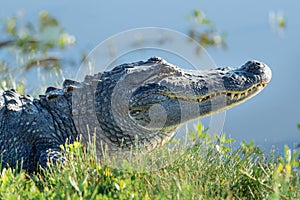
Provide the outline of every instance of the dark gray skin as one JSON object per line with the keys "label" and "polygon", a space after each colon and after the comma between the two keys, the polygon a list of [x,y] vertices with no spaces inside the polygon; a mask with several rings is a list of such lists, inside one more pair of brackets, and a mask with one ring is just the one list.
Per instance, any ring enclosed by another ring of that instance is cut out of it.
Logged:
{"label": "dark gray skin", "polygon": [[40,99],[35,99],[30,96],[19,95],[14,90],[0,91],[0,150],[2,154],[2,166],[20,166],[29,171],[35,171],[39,165],[45,167],[50,158],[53,162],[59,158],[60,145],[73,142],[81,135],[83,143],[87,144],[92,136],[96,135],[96,143],[98,148],[97,152],[101,157],[103,148],[110,154],[118,152],[128,152],[133,149],[148,152],[163,145],[172,138],[178,127],[190,120],[207,116],[225,110],[245,101],[255,95],[263,89],[271,79],[271,71],[268,66],[257,61],[250,61],[239,68],[221,68],[209,70],[194,71],[181,69],[157,57],[153,57],[146,61],[120,65],[110,71],[86,77],[82,83],[70,80],[65,80],[62,89],[49,87],[44,95],[40,95]]}

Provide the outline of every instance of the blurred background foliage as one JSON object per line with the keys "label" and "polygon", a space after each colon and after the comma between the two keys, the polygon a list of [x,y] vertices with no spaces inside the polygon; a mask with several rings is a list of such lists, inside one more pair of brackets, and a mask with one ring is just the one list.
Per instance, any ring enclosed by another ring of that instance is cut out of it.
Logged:
{"label": "blurred background foliage", "polygon": [[[188,32],[189,37],[194,40],[198,42],[200,44],[205,48],[210,47],[221,47],[226,48],[226,41],[225,43],[226,34],[224,33],[220,33],[214,24],[210,19],[206,17],[205,13],[200,10],[196,9],[189,15],[188,15],[187,19],[192,22],[192,26]],[[197,49],[196,53],[200,55],[200,49]]]}
{"label": "blurred background foliage", "polygon": [[[24,21],[23,16],[25,15],[20,12],[12,16],[0,20],[0,73],[1,89],[8,89],[12,88],[17,89],[18,92],[22,93],[26,92],[25,83],[30,82],[34,82],[28,72],[33,68],[37,68],[40,75],[36,79],[41,79],[44,84],[42,85],[36,81],[39,88],[35,93],[41,92],[48,83],[47,81],[49,74],[54,80],[61,76],[61,67],[67,65],[76,65],[75,58],[65,57],[64,52],[73,47],[76,41],[75,36],[67,32],[61,25],[58,19],[53,16],[46,11],[41,11],[38,16],[35,22]],[[35,87],[32,83],[31,87]],[[42,71],[40,74],[40,68]]]}
{"label": "blurred background foliage", "polygon": [[[62,51],[68,47],[72,46],[75,42],[75,37],[64,30],[57,19],[49,14],[47,11],[41,11],[38,17],[38,21],[35,25],[33,22],[24,22],[22,19],[22,14],[12,16],[6,19],[2,20],[0,26],[2,34],[0,39],[0,50],[3,51],[9,52],[15,55],[19,55],[18,57],[23,60],[21,68],[22,66],[26,71],[35,66],[42,66],[46,68],[61,67],[61,58],[52,55],[50,51],[58,50]],[[2,60],[2,68],[5,63],[9,63],[9,60]]]}

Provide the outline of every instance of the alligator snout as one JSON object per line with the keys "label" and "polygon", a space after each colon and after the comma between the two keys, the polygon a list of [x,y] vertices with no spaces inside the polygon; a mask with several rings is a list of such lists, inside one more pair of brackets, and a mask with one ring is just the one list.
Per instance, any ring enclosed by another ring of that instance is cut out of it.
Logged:
{"label": "alligator snout", "polygon": [[241,70],[245,72],[247,72],[254,75],[259,75],[261,77],[261,81],[265,83],[267,83],[271,80],[272,74],[271,69],[265,64],[261,62],[254,60],[250,60],[252,61],[249,61],[241,67]]}

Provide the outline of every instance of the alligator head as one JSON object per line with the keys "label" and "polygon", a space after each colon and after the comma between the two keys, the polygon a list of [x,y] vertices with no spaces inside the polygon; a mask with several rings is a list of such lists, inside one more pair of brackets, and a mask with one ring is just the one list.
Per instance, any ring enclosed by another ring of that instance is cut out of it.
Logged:
{"label": "alligator head", "polygon": [[147,61],[121,65],[108,72],[104,72],[97,81],[97,85],[95,89],[94,102],[95,109],[97,119],[86,122],[91,124],[95,120],[97,125],[92,126],[95,130],[99,127],[100,137],[99,141],[106,144],[112,150],[119,149],[121,143],[123,148],[131,148],[136,142],[149,150],[162,145],[169,140],[174,134],[179,126],[191,120],[213,114],[230,108],[243,102],[257,94],[267,85],[271,78],[271,71],[267,65],[257,61],[250,61],[238,68],[220,68],[208,70],[188,70],[182,69],[171,64],[160,58],[154,57]]}
{"label": "alligator head", "polygon": [[176,127],[190,120],[207,116],[230,108],[243,102],[257,94],[267,85],[271,78],[271,71],[269,67],[262,63],[257,61],[250,61],[239,68],[220,68],[208,70],[184,70],[156,58],[157,63],[142,70],[138,69],[130,73],[135,73],[144,74],[145,79],[139,81],[137,88],[133,93],[130,99],[129,106],[129,112],[131,119],[141,126],[153,129],[161,129],[161,123],[156,123],[165,120],[164,127]]}

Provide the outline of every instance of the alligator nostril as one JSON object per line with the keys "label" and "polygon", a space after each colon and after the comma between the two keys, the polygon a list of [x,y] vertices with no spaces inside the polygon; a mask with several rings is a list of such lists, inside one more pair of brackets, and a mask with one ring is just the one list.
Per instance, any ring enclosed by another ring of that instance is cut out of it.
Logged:
{"label": "alligator nostril", "polygon": [[262,70],[263,66],[263,64],[261,62],[257,61],[253,60],[255,61],[248,61],[246,65],[247,71],[250,72],[254,72]]}

